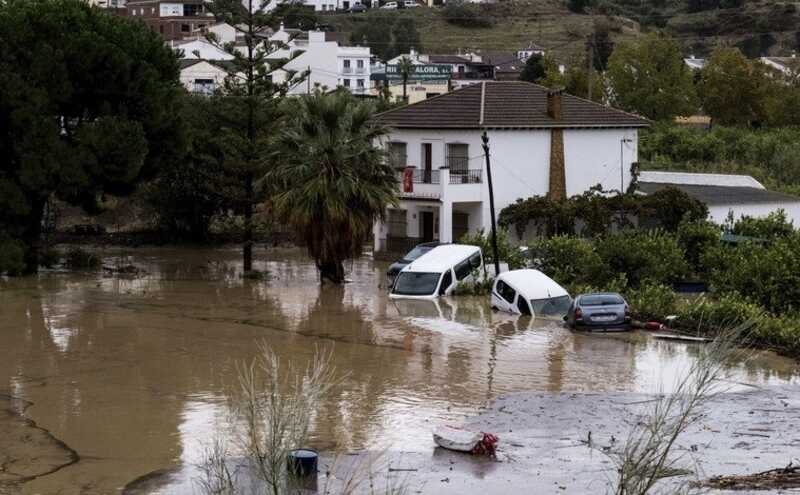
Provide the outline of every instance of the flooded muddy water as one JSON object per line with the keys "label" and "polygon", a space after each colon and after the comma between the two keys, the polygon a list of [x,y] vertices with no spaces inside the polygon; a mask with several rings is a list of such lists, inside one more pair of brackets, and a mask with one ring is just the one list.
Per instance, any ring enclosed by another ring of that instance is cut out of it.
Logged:
{"label": "flooded muddy water", "polygon": [[[59,469],[33,469],[16,460],[27,480],[9,493],[116,493],[134,479],[162,469],[194,464],[226,415],[226,397],[236,381],[236,364],[253,358],[263,341],[284,358],[306,363],[318,347],[333,347],[333,364],[348,376],[321,405],[314,425],[313,446],[323,450],[387,449],[410,452],[429,452],[433,446],[430,436],[432,426],[475,414],[500,395],[516,392],[656,392],[691,363],[696,346],[652,340],[642,335],[588,335],[569,332],[556,321],[513,317],[491,312],[486,297],[447,298],[437,302],[389,300],[383,287],[386,264],[366,258],[353,262],[348,276],[354,281],[343,287],[320,286],[313,263],[296,250],[257,251],[256,268],[270,272],[267,281],[244,280],[237,249],[104,249],[104,266],[131,263],[145,271],[135,278],[104,273],[44,272],[37,277],[0,280],[0,410],[24,416],[81,457]],[[764,352],[732,368],[735,383],[745,386],[800,384],[798,363]],[[0,453],[23,449],[17,436],[0,437]],[[0,486],[15,480],[10,467],[0,471]],[[11,414],[0,414],[0,433],[14,427],[7,424]],[[65,455],[53,452],[47,462]],[[6,453],[7,466],[15,465]]]}

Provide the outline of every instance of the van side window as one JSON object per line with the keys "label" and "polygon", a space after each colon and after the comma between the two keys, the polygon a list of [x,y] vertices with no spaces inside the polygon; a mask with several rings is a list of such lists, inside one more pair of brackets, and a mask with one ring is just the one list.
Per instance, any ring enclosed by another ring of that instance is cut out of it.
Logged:
{"label": "van side window", "polygon": [[470,259],[466,259],[455,266],[454,271],[455,271],[456,279],[460,281],[469,276],[472,270],[471,261]]}
{"label": "van side window", "polygon": [[439,295],[444,295],[446,291],[452,283],[452,278],[451,271],[448,269],[445,273],[442,279],[439,291]]}
{"label": "van side window", "polygon": [[497,284],[496,288],[499,295],[509,303],[513,303],[514,299],[516,295],[516,291],[504,282],[505,281],[500,280]]}
{"label": "van side window", "polygon": [[522,315],[531,315],[530,307],[525,298],[520,296],[518,299],[517,305],[519,310]]}
{"label": "van side window", "polygon": [[469,261],[472,268],[475,269],[479,268],[481,265],[481,253],[479,252],[470,256]]}

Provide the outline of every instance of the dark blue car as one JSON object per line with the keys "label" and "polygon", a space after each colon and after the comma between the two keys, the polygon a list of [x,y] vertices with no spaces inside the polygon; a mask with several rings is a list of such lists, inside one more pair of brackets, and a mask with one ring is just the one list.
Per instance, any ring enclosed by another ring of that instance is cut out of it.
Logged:
{"label": "dark blue car", "polygon": [[625,331],[631,329],[631,315],[629,306],[623,297],[617,293],[591,293],[578,295],[573,301],[564,318],[568,327],[575,329],[611,331]]}

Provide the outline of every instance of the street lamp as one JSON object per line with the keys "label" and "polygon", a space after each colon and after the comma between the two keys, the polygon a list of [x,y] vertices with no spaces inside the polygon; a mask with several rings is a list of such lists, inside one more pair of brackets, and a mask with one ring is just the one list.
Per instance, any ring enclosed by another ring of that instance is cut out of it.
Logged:
{"label": "street lamp", "polygon": [[625,190],[624,183],[624,167],[623,152],[625,143],[632,143],[633,139],[625,137],[620,140],[620,176],[621,180],[620,187],[620,194],[624,194]]}

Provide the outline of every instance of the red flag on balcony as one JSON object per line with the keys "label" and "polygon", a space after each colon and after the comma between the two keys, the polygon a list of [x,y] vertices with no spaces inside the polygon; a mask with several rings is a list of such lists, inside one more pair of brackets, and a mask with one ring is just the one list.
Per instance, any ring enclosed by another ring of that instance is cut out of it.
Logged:
{"label": "red flag on balcony", "polygon": [[403,174],[403,193],[413,193],[413,181],[414,167],[405,167]]}

